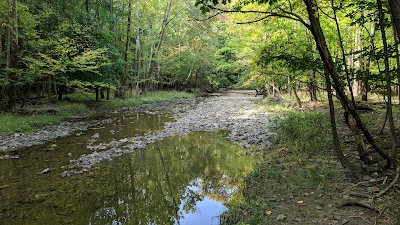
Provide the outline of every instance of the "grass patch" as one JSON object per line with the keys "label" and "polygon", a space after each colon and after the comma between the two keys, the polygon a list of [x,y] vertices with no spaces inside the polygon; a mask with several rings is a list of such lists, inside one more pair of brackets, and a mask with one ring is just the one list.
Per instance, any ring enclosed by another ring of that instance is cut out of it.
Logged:
{"label": "grass patch", "polygon": [[[275,147],[273,151],[268,153],[262,162],[259,163],[256,170],[249,175],[246,180],[246,189],[244,193],[245,201],[238,205],[230,207],[230,210],[226,212],[222,215],[222,224],[279,224],[283,221],[276,221],[278,214],[284,214],[288,219],[303,217],[302,212],[297,209],[299,202],[303,201],[307,203],[314,201],[322,193],[335,191],[338,186],[334,185],[345,177],[342,169],[338,164],[333,154],[328,115],[319,111],[307,112],[303,112],[285,109],[282,114],[273,121],[277,126],[277,138],[274,143]],[[312,218],[312,215],[315,211],[315,205],[312,205],[307,216]],[[275,103],[272,107],[279,108]]]}
{"label": "grass patch", "polygon": [[24,116],[8,114],[0,114],[0,134],[4,135],[13,133],[17,132],[30,133],[34,132],[47,125],[55,125],[63,122],[63,118],[59,116],[55,115],[40,115]]}
{"label": "grass patch", "polygon": [[101,107],[105,109],[115,109],[125,107],[135,107],[139,105],[152,103],[156,103],[179,99],[193,98],[194,94],[183,92],[175,92],[177,91],[170,92],[164,91],[160,91],[158,92],[149,92],[141,96],[127,99],[115,99],[115,100],[102,103]]}
{"label": "grass patch", "polygon": [[85,104],[81,103],[63,103],[59,106],[58,111],[59,109],[59,115],[62,117],[72,117],[80,115],[89,113],[90,111],[90,110]]}

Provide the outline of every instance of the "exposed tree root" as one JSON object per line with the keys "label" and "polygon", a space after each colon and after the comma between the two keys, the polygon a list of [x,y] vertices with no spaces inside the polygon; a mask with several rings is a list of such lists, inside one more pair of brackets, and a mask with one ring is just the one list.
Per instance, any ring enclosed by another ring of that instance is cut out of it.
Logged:
{"label": "exposed tree root", "polygon": [[347,206],[355,206],[365,208],[370,210],[373,211],[380,213],[382,211],[368,204],[361,202],[352,201],[348,201],[343,203],[336,207],[339,208]]}
{"label": "exposed tree root", "polygon": [[371,181],[365,181],[359,182],[356,184],[352,185],[349,189],[351,189],[358,186],[363,185],[367,185],[372,183],[376,183],[384,180],[383,178],[381,179],[379,179]]}

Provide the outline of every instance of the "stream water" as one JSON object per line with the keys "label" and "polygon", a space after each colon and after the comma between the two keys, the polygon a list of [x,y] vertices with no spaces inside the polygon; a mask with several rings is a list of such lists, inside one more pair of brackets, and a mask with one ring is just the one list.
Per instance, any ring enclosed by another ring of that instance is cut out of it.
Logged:
{"label": "stream water", "polygon": [[[53,224],[191,224],[219,224],[219,215],[227,209],[225,205],[240,202],[242,197],[241,192],[244,187],[244,177],[253,170],[254,157],[245,155],[242,148],[226,139],[226,132],[197,132],[182,136],[165,139],[111,161],[104,161],[95,166],[88,172],[70,177],[61,177],[62,166],[68,165],[70,160],[92,151],[87,146],[92,142],[100,143],[135,136],[162,129],[165,122],[172,120],[167,112],[154,114],[138,113],[113,115],[114,123],[102,124],[82,134],[55,140],[44,145],[19,150],[8,154],[19,155],[19,159],[0,160],[0,224],[36,224],[40,225]],[[42,173],[47,167],[50,172]]]}

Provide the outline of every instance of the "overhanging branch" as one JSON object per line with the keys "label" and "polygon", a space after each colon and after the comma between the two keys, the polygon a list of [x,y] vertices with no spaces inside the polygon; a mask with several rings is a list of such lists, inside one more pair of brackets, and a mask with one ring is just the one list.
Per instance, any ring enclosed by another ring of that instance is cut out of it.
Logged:
{"label": "overhanging branch", "polygon": [[296,21],[301,23],[309,29],[310,29],[310,24],[306,23],[300,16],[292,12],[287,11],[281,8],[277,8],[283,13],[268,12],[264,11],[252,10],[230,10],[216,7],[212,5],[204,5],[207,7],[213,10],[218,11],[218,13],[212,16],[214,17],[220,14],[225,13],[246,13],[263,14],[267,14],[267,16],[265,16],[259,19],[253,20],[255,21],[241,22],[237,24],[246,24],[258,22],[266,19],[270,17],[286,18],[292,20]]}

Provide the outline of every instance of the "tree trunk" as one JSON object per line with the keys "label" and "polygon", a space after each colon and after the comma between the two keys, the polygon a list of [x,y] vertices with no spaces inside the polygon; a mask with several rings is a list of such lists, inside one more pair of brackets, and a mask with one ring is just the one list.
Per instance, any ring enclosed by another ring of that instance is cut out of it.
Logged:
{"label": "tree trunk", "polygon": [[[0,19],[0,71],[2,67],[3,48],[2,41],[3,24],[3,22],[1,18]],[[2,99],[3,99],[5,91],[5,84],[2,84],[0,87],[0,103]]]}
{"label": "tree trunk", "polygon": [[124,69],[124,76],[122,77],[121,86],[122,84],[122,89],[126,89],[127,87],[127,82],[129,75],[129,68],[128,57],[130,45],[130,40],[132,21],[132,0],[129,0],[128,5],[128,15],[126,33],[126,40],[125,45],[124,62],[125,62]]}
{"label": "tree trunk", "polygon": [[58,86],[58,101],[63,101],[63,95],[65,86],[61,84],[61,85]]}
{"label": "tree trunk", "polygon": [[95,88],[96,97],[96,101],[99,101],[100,100],[100,96],[99,91],[100,93],[99,88],[97,85]]}
{"label": "tree trunk", "polygon": [[396,56],[396,71],[398,83],[397,87],[398,89],[398,93],[399,103],[400,105],[400,57],[398,47],[399,49],[399,40],[396,34],[396,28],[393,23],[393,33]]}
{"label": "tree trunk", "polygon": [[398,39],[400,40],[400,4],[399,0],[389,0],[389,4],[391,13],[393,20],[393,22],[396,28],[397,34]]}
{"label": "tree trunk", "polygon": [[330,120],[333,139],[335,152],[337,156],[343,167],[347,168],[352,171],[359,171],[359,168],[358,168],[347,159],[344,155],[342,149],[340,145],[339,137],[338,136],[336,123],[335,112],[333,99],[332,90],[331,86],[332,86],[329,75],[328,71],[325,68],[325,75],[324,75],[326,82],[326,88],[328,97],[330,113]]}
{"label": "tree trunk", "polygon": [[[371,29],[369,33],[370,35],[370,45],[369,49],[370,53],[366,62],[365,69],[366,74],[368,74],[370,73],[370,69],[371,61],[373,57],[373,52],[372,54],[375,45],[374,44],[374,39],[376,31],[376,26],[373,18],[370,25]],[[365,89],[362,94],[362,99],[363,101],[367,101],[368,99],[368,93],[370,90],[369,82],[368,81],[368,77],[364,77],[363,85],[363,89]]]}
{"label": "tree trunk", "polygon": [[389,57],[387,41],[384,20],[384,16],[383,11],[382,4],[381,0],[377,0],[379,19],[380,23],[379,21],[381,32],[384,50],[384,54],[385,72],[386,78],[387,100],[387,113],[390,131],[390,137],[392,148],[391,160],[393,166],[397,166],[397,153],[396,144],[395,129],[392,108],[392,96],[391,83],[390,72]]}
{"label": "tree trunk", "polygon": [[18,68],[18,54],[19,50],[18,39],[18,35],[17,12],[17,0],[9,0],[9,44],[9,48],[8,50],[9,54],[8,58],[9,62],[9,68],[14,69],[9,73],[8,78],[11,84],[8,87],[8,109],[11,110],[15,109],[16,103],[16,87],[14,83],[17,75],[16,71]]}
{"label": "tree trunk", "polygon": [[362,39],[361,34],[362,36],[362,31],[359,27],[356,31],[355,44],[355,57],[356,59],[354,67],[356,72],[355,77],[353,77],[353,92],[354,96],[359,96],[361,89],[362,84],[361,82],[360,75],[364,68],[363,69],[364,64],[363,61],[363,57],[361,53],[362,49]]}
{"label": "tree trunk", "polygon": [[313,70],[310,76],[310,81],[308,86],[309,88],[310,100],[313,102],[317,102],[317,96],[316,79],[316,72],[317,71]]}
{"label": "tree trunk", "polygon": [[2,49],[3,51],[2,46],[3,46],[2,43],[2,39],[3,23],[1,17],[0,20],[0,70],[2,67]]}
{"label": "tree trunk", "polygon": [[166,28],[170,21],[169,17],[172,5],[172,1],[174,0],[169,0],[167,4],[164,12],[164,16],[163,20],[159,34],[159,39],[156,46],[155,47],[154,54],[149,64],[149,72],[148,77],[150,78],[152,75],[152,73],[154,65],[154,61],[157,57],[162,45],[163,39],[164,41],[165,32]]}
{"label": "tree trunk", "polygon": [[90,5],[89,0],[85,0],[85,8],[87,13],[89,13],[90,8],[89,10],[89,3]]}
{"label": "tree trunk", "polygon": [[[140,54],[141,50],[140,33],[140,27],[138,23],[136,33],[136,38],[135,45],[136,43],[135,54],[135,65],[137,81],[136,84],[136,92],[138,96],[140,85],[139,87],[140,81]],[[140,0],[137,1],[137,5],[136,16],[137,20],[139,20],[140,16],[139,14],[141,5]]]}
{"label": "tree trunk", "polygon": [[318,8],[317,4],[315,0],[303,0],[306,6],[308,15],[310,22],[310,26],[308,26],[314,37],[321,58],[331,77],[333,81],[333,86],[335,89],[338,97],[344,109],[349,111],[355,120],[357,125],[360,129],[364,135],[367,140],[371,145],[382,157],[390,162],[390,158],[376,143],[374,139],[369,131],[361,120],[353,104],[349,104],[349,100],[347,96],[344,91],[343,86],[338,73],[337,72],[331,55],[326,42],[324,34],[321,28],[317,10]]}
{"label": "tree trunk", "polygon": [[296,86],[293,86],[293,92],[296,99],[297,103],[300,109],[301,107],[302,109],[302,104],[301,100],[298,95],[296,88]]}
{"label": "tree trunk", "polygon": [[52,79],[51,75],[48,75],[47,78],[47,87],[46,85],[47,91],[47,97],[48,101],[50,101],[52,97],[52,86],[51,81],[52,83]]}
{"label": "tree trunk", "polygon": [[106,100],[110,100],[110,88],[107,88],[106,96]]}
{"label": "tree trunk", "polygon": [[41,83],[39,79],[38,80],[36,83],[36,100],[39,101],[41,97]]}

